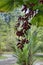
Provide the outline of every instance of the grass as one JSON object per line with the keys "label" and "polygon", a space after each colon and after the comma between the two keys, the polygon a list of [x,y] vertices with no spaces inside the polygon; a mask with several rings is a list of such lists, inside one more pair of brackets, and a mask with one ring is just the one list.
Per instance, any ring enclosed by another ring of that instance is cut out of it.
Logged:
{"label": "grass", "polygon": [[19,65],[17,63],[15,64],[11,64],[14,65]]}
{"label": "grass", "polygon": [[39,60],[43,60],[43,55],[40,55],[35,57]]}
{"label": "grass", "polygon": [[5,59],[7,57],[4,56],[0,56],[0,59]]}
{"label": "grass", "polygon": [[15,52],[4,52],[4,54],[13,54]]}

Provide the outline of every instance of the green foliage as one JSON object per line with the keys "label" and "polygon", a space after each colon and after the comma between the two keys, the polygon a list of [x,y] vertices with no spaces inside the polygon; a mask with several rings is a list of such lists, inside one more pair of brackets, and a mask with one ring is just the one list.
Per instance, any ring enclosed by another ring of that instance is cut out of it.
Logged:
{"label": "green foliage", "polygon": [[16,47],[18,46],[15,46],[16,52],[15,53],[17,56],[18,61],[17,62],[18,64],[23,65],[25,62],[27,65],[28,61],[28,53],[29,53],[28,49],[28,45],[26,43],[23,49],[23,51],[21,51],[21,50]]}
{"label": "green foliage", "polygon": [[[11,49],[10,45],[14,43],[15,42],[14,38],[15,40],[15,36],[14,32],[15,34],[14,29],[14,25],[15,25],[13,17],[9,23],[10,24],[6,24],[8,23],[2,20],[1,19],[3,18],[0,18],[0,51],[5,50],[11,50]],[[1,16],[1,15],[0,14],[0,16]],[[13,22],[12,23],[12,21],[13,21]]]}
{"label": "green foliage", "polygon": [[13,9],[14,4],[14,0],[6,0],[8,1],[4,0],[1,0],[0,3],[0,10],[3,11],[8,11],[12,9]]}
{"label": "green foliage", "polygon": [[[43,53],[43,51],[40,47],[43,43],[42,36],[43,38],[43,27],[38,27],[38,28],[35,26],[31,26],[31,29],[27,32],[28,34],[26,36],[27,39],[29,39],[29,43],[24,45],[23,51],[17,48],[16,44],[15,43],[13,50],[15,48],[16,51],[15,52],[16,56],[17,54],[18,62],[19,64],[22,65],[25,63],[26,65],[30,64],[34,64],[32,63],[37,59],[36,54],[38,52],[42,51]],[[43,47],[42,46],[42,48],[43,48]]]}
{"label": "green foliage", "polygon": [[43,26],[43,12],[41,11],[42,12],[38,11],[40,12],[34,17],[33,18],[31,21],[32,24],[37,26],[40,27],[38,26]]}
{"label": "green foliage", "polygon": [[21,5],[26,4],[30,9],[29,3],[34,3],[36,5],[32,8],[34,9],[38,9],[43,11],[43,4],[41,4],[40,5],[39,0],[6,0],[8,1],[4,0],[1,0],[0,3],[0,10],[4,11],[8,11],[20,6],[23,6]]}

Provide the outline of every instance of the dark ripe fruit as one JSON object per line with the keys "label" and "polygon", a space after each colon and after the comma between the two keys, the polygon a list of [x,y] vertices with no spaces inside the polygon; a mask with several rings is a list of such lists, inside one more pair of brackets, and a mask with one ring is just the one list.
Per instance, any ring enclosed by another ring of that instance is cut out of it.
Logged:
{"label": "dark ripe fruit", "polygon": [[29,13],[25,14],[25,17],[27,17],[31,18],[31,14],[33,17],[34,11],[30,10]]}
{"label": "dark ripe fruit", "polygon": [[23,21],[27,21],[28,19],[28,17],[21,17],[21,15],[18,19],[19,24],[21,20]]}
{"label": "dark ripe fruit", "polygon": [[43,0],[39,0],[40,3],[43,4]]}
{"label": "dark ripe fruit", "polygon": [[33,16],[34,12],[33,10],[30,10],[29,14]]}
{"label": "dark ripe fruit", "polygon": [[22,21],[24,21],[28,19],[29,18],[22,18]]}
{"label": "dark ripe fruit", "polygon": [[19,41],[17,44],[17,46],[21,44]]}
{"label": "dark ripe fruit", "polygon": [[22,50],[23,49],[23,45],[21,44],[19,44],[18,47],[19,48]]}
{"label": "dark ripe fruit", "polygon": [[34,3],[30,3],[29,6],[32,7],[36,5]]}
{"label": "dark ripe fruit", "polygon": [[26,43],[28,43],[29,42],[26,38]]}
{"label": "dark ripe fruit", "polygon": [[27,44],[29,41],[25,38],[26,39],[22,39],[20,43],[19,41],[17,44],[17,47],[21,49],[22,50],[24,46],[25,42]]}
{"label": "dark ripe fruit", "polygon": [[27,9],[27,6],[26,5],[22,5],[24,6],[22,10],[23,11],[25,11],[26,13]]}
{"label": "dark ripe fruit", "polygon": [[27,9],[27,7],[25,10],[26,13]]}
{"label": "dark ripe fruit", "polygon": [[22,27],[24,28],[22,29],[27,29],[28,25],[29,24],[24,23]]}
{"label": "dark ripe fruit", "polygon": [[25,21],[28,21],[28,17],[25,17]]}
{"label": "dark ripe fruit", "polygon": [[20,23],[17,23],[15,27],[19,27],[20,25]]}
{"label": "dark ripe fruit", "polygon": [[30,13],[28,13],[24,15],[26,16],[24,17],[29,17],[30,15]]}
{"label": "dark ripe fruit", "polygon": [[26,19],[22,17],[21,20],[24,21]]}
{"label": "dark ripe fruit", "polygon": [[26,20],[22,26],[27,26],[28,25],[28,21]]}
{"label": "dark ripe fruit", "polygon": [[28,26],[30,30],[32,24],[30,23],[28,23]]}
{"label": "dark ripe fruit", "polygon": [[22,21],[20,20],[24,21],[28,19],[27,17],[25,18],[20,16],[18,19],[18,21]]}
{"label": "dark ripe fruit", "polygon": [[21,43],[22,41],[22,45],[23,44],[30,42],[26,39],[22,39]]}
{"label": "dark ripe fruit", "polygon": [[26,21],[22,26],[25,31],[28,31],[26,30],[30,29],[30,25],[28,21]]}
{"label": "dark ripe fruit", "polygon": [[32,25],[30,22],[29,25]]}
{"label": "dark ripe fruit", "polygon": [[25,17],[30,17],[30,19],[32,14],[33,17],[34,11],[32,10],[30,10],[29,13],[25,14]]}
{"label": "dark ripe fruit", "polygon": [[17,31],[16,34],[18,36],[23,36],[24,32],[23,34],[23,30],[19,31]]}
{"label": "dark ripe fruit", "polygon": [[22,41],[22,44],[25,44],[26,39],[22,39],[21,43]]}
{"label": "dark ripe fruit", "polygon": [[17,43],[17,47],[21,49],[22,47],[23,49],[23,45],[21,41],[21,40]]}

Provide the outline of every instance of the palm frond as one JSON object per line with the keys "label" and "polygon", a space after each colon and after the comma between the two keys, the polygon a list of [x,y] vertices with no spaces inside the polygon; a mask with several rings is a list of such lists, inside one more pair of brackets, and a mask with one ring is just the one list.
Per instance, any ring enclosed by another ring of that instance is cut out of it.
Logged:
{"label": "palm frond", "polygon": [[0,11],[9,11],[13,9],[14,9],[14,0],[6,0],[8,1],[4,0],[1,0],[0,3]]}
{"label": "palm frond", "polygon": [[33,25],[37,25],[39,28],[39,26],[43,26],[43,13],[41,12],[39,12],[31,21],[31,22]]}

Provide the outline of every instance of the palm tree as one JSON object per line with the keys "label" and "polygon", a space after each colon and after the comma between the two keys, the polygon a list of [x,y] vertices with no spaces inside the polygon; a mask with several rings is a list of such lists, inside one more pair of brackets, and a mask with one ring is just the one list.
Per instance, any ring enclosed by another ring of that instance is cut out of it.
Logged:
{"label": "palm tree", "polygon": [[[33,64],[38,58],[37,57],[41,58],[39,57],[41,56],[37,56],[37,52],[42,51],[43,51],[41,48],[40,50],[40,45],[43,45],[42,34],[43,34],[41,28],[42,30],[42,27],[38,27],[38,29],[36,26],[32,26],[29,32],[29,29],[26,36],[25,34],[26,39],[30,40],[29,41],[29,43],[24,45],[23,50],[19,49],[16,44],[16,43],[12,45],[13,50],[17,51],[15,53],[17,57],[18,60],[17,61],[18,64],[21,65],[33,65]],[[41,33],[41,34],[40,35],[40,33]]]}
{"label": "palm tree", "polygon": [[[0,12],[8,12],[17,7],[19,7],[23,5],[26,5],[26,7],[25,7],[25,13],[27,8],[29,8],[34,11],[34,10],[37,10],[38,8],[39,11],[35,17],[33,17],[33,19],[31,20],[32,21],[32,24],[37,25],[37,27],[40,26],[40,25],[43,26],[42,24],[43,24],[43,19],[41,19],[43,15],[41,13],[43,13],[42,11],[43,11],[43,1],[42,0],[8,0],[6,1],[6,0],[2,0],[0,1]],[[23,51],[20,50],[20,49],[19,49],[17,47],[15,49],[17,54],[17,57],[18,57],[18,62],[20,65],[32,65],[34,60],[36,59],[35,54],[38,51],[40,45],[38,44],[37,32],[38,32],[37,29],[31,32],[31,29],[30,32],[29,31],[27,31],[27,35],[24,36],[29,40],[29,44],[24,45]],[[13,49],[15,46],[13,45]],[[39,23],[39,21],[41,22]],[[26,8],[26,7],[28,7]],[[23,10],[22,11],[23,11]],[[41,19],[41,20],[40,20]],[[41,21],[42,21],[42,22]],[[35,22],[35,23],[34,22]],[[33,29],[32,29],[33,30]]]}

